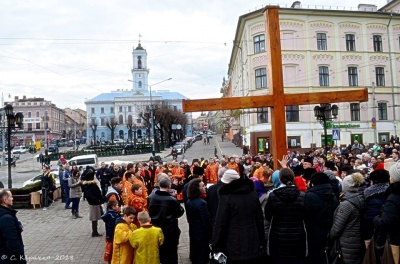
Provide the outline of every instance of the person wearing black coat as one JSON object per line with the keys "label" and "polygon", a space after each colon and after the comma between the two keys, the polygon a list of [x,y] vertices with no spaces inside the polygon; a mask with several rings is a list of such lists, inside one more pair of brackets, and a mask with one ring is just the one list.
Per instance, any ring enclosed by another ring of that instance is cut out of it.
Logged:
{"label": "person wearing black coat", "polygon": [[263,251],[264,237],[264,230],[262,210],[259,200],[252,181],[248,179],[241,179],[238,173],[234,170],[228,168],[220,180],[225,184],[219,188],[219,203],[213,229],[212,242],[212,251],[217,252],[223,252],[227,257],[228,263],[257,263]]}
{"label": "person wearing black coat", "polygon": [[22,231],[22,224],[18,220],[16,216],[17,211],[11,208],[13,201],[12,195],[10,191],[6,189],[2,189],[4,190],[0,190],[0,252],[1,260],[0,262],[5,264],[12,263],[22,264],[27,263],[25,259],[24,246],[21,233]]}
{"label": "person wearing black coat", "polygon": [[307,215],[306,226],[308,234],[309,254],[307,258],[307,263],[312,264],[319,264],[323,263],[325,254],[324,253],[325,247],[327,243],[327,238],[332,225],[333,215],[335,210],[339,203],[332,190],[329,177],[324,173],[314,173],[310,179],[311,187],[305,194],[306,203],[308,204],[309,212]]}
{"label": "person wearing black coat", "polygon": [[[223,184],[220,178],[217,183],[212,185],[207,189],[207,193],[206,198],[208,209],[210,214],[211,222],[212,226],[214,226],[214,223],[217,212],[218,206],[219,201],[218,190]],[[226,168],[221,168],[218,174],[223,174],[226,170]]]}
{"label": "person wearing black coat", "polygon": [[308,212],[308,206],[305,197],[305,193],[301,192],[294,184],[294,175],[293,171],[287,168],[282,168],[279,173],[279,180],[281,184],[279,187],[271,192],[264,210],[266,219],[270,224],[266,252],[272,259],[274,264],[305,263],[305,259],[308,254],[307,236],[306,229],[306,215]]}
{"label": "person wearing black coat", "polygon": [[92,223],[92,237],[98,237],[103,235],[98,233],[98,220],[100,220],[103,212],[101,205],[105,202],[105,198],[102,194],[100,189],[97,184],[97,181],[94,180],[94,171],[90,169],[85,174],[86,181],[83,182],[83,188],[87,202],[89,203],[89,219]]}
{"label": "person wearing black coat", "polygon": [[389,170],[390,178],[390,185],[386,191],[385,194],[386,199],[381,210],[380,214],[375,217],[373,221],[375,228],[378,232],[382,232],[387,234],[389,238],[388,241],[392,247],[392,251],[396,250],[398,255],[400,243],[400,225],[399,227],[400,219],[400,163],[396,162]]}
{"label": "person wearing black coat", "polygon": [[211,240],[211,234],[212,230],[211,225],[210,215],[208,211],[207,204],[204,199],[205,191],[205,186],[203,181],[199,178],[193,180],[189,183],[188,190],[188,200],[186,206],[186,213],[189,226],[190,250],[190,258],[193,264],[209,264],[209,244]]}
{"label": "person wearing black coat", "polygon": [[160,189],[147,198],[149,199],[148,206],[149,214],[152,220],[153,225],[162,229],[164,236],[164,243],[160,247],[160,261],[164,264],[177,264],[178,260],[178,253],[177,255],[180,234],[181,232],[178,225],[178,218],[184,214],[184,209],[180,205],[177,199],[172,196],[169,192],[171,185],[171,180],[166,177],[160,180],[159,185]]}

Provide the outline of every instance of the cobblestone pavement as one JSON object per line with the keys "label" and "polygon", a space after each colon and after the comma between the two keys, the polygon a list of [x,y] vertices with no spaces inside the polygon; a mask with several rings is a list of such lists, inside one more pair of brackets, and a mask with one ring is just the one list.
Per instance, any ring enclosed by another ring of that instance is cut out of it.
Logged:
{"label": "cobblestone pavement", "polygon": [[[91,223],[88,219],[88,206],[86,202],[81,200],[80,205],[80,214],[84,217],[79,219],[72,219],[70,210],[65,210],[64,205],[58,200],[46,211],[41,210],[41,208],[33,209],[22,209],[18,211],[17,216],[24,226],[23,237],[27,258],[31,260],[27,263],[105,263],[102,261],[105,243],[103,237],[91,238]],[[191,148],[185,153],[185,157],[189,160],[202,157],[207,158],[214,156],[214,146],[218,147],[219,155],[224,154],[231,155],[235,154],[240,155],[242,152],[240,148],[235,147],[232,143],[227,141],[221,142],[221,137],[215,136],[210,141],[210,145],[203,145],[203,142],[195,142]],[[189,258],[189,247],[188,226],[185,215],[179,219],[179,224],[181,231],[180,244],[178,249],[179,257],[179,264],[185,264],[190,263]],[[105,233],[104,223],[99,220],[99,232],[103,234]],[[170,152],[168,150],[160,154],[164,157]],[[168,157],[164,160],[169,160],[172,158]],[[147,153],[145,158],[149,158]],[[136,158],[141,158],[139,154]]]}

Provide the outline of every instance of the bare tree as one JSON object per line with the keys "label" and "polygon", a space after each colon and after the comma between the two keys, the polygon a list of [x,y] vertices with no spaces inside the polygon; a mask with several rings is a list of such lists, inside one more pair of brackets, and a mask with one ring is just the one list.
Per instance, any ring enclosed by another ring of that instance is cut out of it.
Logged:
{"label": "bare tree", "polygon": [[113,144],[114,140],[115,129],[118,125],[118,122],[114,119],[116,118],[113,117],[109,118],[106,122],[106,126],[110,129],[111,133],[111,144]]}

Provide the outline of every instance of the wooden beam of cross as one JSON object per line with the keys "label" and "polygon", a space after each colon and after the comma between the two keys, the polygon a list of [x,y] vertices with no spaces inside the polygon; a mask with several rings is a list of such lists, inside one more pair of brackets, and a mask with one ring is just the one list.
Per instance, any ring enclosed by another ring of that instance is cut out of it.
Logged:
{"label": "wooden beam of cross", "polygon": [[304,93],[292,94],[285,94],[283,84],[282,63],[280,37],[279,16],[278,6],[267,6],[264,11],[266,30],[266,50],[267,51],[268,83],[270,84],[269,95],[207,99],[191,100],[182,100],[183,112],[226,110],[269,107],[271,108],[271,118],[272,136],[271,140],[272,152],[274,159],[274,168],[279,168],[278,159],[281,159],[286,153],[287,149],[286,124],[285,120],[286,116],[285,106],[300,105],[340,102],[357,101],[368,101],[368,92],[367,88],[333,92]]}

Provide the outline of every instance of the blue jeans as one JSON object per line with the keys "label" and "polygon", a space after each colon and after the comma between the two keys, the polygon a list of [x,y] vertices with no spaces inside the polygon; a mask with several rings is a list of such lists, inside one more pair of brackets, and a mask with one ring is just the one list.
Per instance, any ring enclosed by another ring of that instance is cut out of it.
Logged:
{"label": "blue jeans", "polygon": [[65,208],[69,207],[70,205],[71,200],[70,199],[70,186],[69,188],[68,184],[63,184],[64,188],[65,200]]}
{"label": "blue jeans", "polygon": [[70,198],[70,200],[72,203],[72,210],[73,214],[74,212],[78,212],[79,210],[79,206],[80,198]]}

